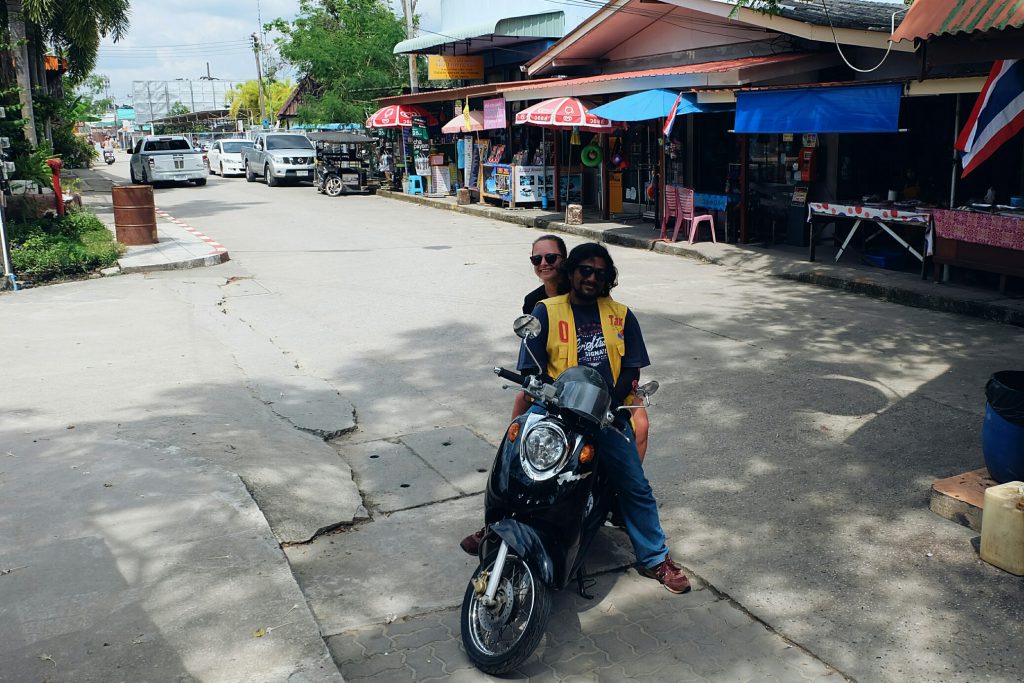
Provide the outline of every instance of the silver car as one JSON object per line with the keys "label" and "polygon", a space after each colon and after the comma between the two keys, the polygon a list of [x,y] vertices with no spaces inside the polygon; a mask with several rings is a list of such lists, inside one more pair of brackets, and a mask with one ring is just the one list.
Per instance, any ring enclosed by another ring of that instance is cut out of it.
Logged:
{"label": "silver car", "polygon": [[207,156],[210,173],[224,176],[231,175],[240,175],[244,173],[244,168],[242,160],[242,149],[254,145],[252,140],[239,138],[237,139],[222,139],[214,141],[207,152]]}

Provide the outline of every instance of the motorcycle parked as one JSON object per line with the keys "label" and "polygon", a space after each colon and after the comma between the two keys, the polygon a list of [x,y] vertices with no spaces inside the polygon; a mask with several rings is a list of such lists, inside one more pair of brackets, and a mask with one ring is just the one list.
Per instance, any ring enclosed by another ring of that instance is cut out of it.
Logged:
{"label": "motorcycle parked", "polygon": [[[584,559],[591,543],[608,516],[614,493],[610,480],[598,467],[600,456],[594,445],[599,430],[614,429],[618,412],[611,411],[611,394],[601,374],[592,368],[579,366],[568,369],[552,382],[533,376],[525,377],[502,368],[493,368],[500,377],[519,384],[540,410],[532,410],[514,420],[502,440],[490,472],[485,497],[486,532],[479,548],[480,562],[465,591],[461,614],[461,634],[466,651],[476,667],[489,674],[501,674],[515,668],[535,650],[545,631],[551,609],[552,591],[562,589],[575,577],[580,594],[589,599],[584,581]],[[527,341],[541,333],[540,321],[528,315],[515,319],[514,328],[531,357]],[[636,391],[644,407],[659,385],[652,381]],[[628,414],[628,406],[617,409]]]}
{"label": "motorcycle parked", "polygon": [[113,149],[103,149],[103,158],[104,162],[108,165],[115,163],[115,157]]}

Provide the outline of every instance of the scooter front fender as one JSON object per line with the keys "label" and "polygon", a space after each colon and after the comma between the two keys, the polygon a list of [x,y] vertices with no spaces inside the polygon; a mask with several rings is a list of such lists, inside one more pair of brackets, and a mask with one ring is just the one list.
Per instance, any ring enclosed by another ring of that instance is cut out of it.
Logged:
{"label": "scooter front fender", "polygon": [[547,544],[539,531],[514,519],[505,518],[490,525],[490,534],[484,538],[481,556],[486,558],[491,552],[496,552],[499,542],[493,536],[505,541],[515,554],[536,570],[542,583],[550,587],[555,587],[555,576],[559,574],[556,570],[552,556],[547,549]]}

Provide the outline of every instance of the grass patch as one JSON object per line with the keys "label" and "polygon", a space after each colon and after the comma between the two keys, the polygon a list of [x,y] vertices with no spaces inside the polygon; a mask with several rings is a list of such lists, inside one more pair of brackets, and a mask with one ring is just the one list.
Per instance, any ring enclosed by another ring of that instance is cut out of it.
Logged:
{"label": "grass patch", "polygon": [[119,256],[123,254],[125,248],[115,241],[111,231],[94,215],[82,210],[69,210],[64,217],[44,217],[24,224],[12,224],[10,232],[11,254],[14,270],[19,279],[32,284],[86,274],[115,264]]}

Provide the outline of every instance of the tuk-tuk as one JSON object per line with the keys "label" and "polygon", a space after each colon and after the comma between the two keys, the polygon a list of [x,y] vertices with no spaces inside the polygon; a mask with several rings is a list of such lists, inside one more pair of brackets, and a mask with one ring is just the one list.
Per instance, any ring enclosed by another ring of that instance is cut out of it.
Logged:
{"label": "tuk-tuk", "polygon": [[373,194],[378,185],[370,180],[373,175],[375,139],[364,134],[350,131],[319,131],[307,133],[308,139],[314,143],[316,157],[314,185],[318,191],[333,197],[345,194]]}

